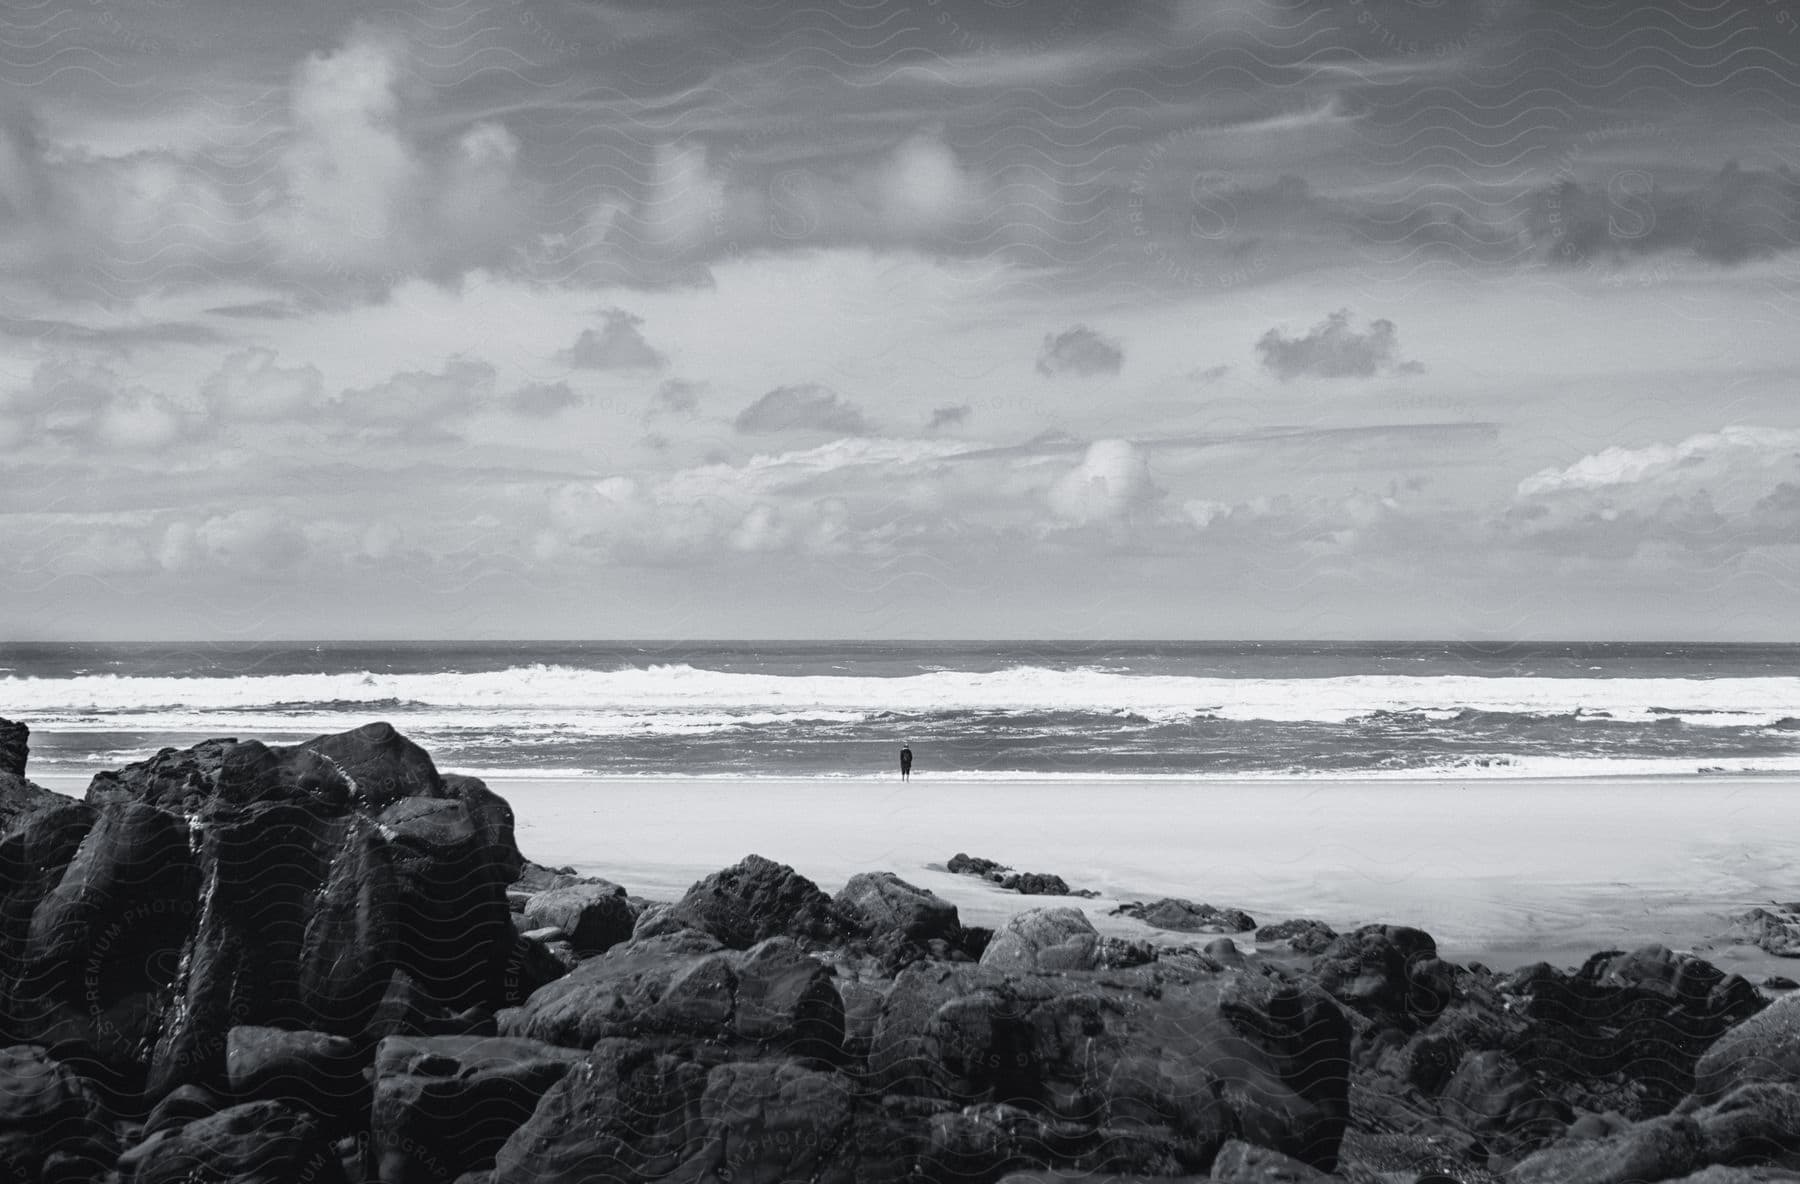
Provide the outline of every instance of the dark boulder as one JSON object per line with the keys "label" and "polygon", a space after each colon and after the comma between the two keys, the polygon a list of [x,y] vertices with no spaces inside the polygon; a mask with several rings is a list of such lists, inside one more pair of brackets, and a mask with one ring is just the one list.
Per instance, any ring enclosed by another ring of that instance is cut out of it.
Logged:
{"label": "dark boulder", "polygon": [[1369,925],[1335,939],[1314,961],[1313,972],[1323,990],[1368,1017],[1386,1023],[1409,1025],[1433,1020],[1450,1001],[1442,992],[1442,972],[1437,963],[1435,943],[1428,933],[1410,927]]}
{"label": "dark boulder", "polygon": [[962,934],[956,907],[930,891],[916,887],[891,872],[880,871],[856,874],[849,879],[833,900],[838,912],[867,935],[878,937],[886,936],[923,946],[934,940],[957,942]]}
{"label": "dark boulder", "polygon": [[551,888],[533,895],[525,902],[522,914],[527,929],[554,927],[563,931],[575,951],[583,955],[599,953],[631,937],[637,919],[622,887],[603,880]]}
{"label": "dark boulder", "polygon": [[1178,970],[1166,965],[1116,972],[1013,975],[973,966],[918,964],[902,973],[886,999],[870,1043],[870,1088],[966,1104],[1004,1103],[1051,1114],[1098,1138],[1106,1130],[1134,1127],[1162,1138],[1170,1155],[1165,1174],[1202,1169],[1229,1137],[1242,1137],[1330,1171],[1347,1115],[1349,1026],[1340,1008],[1318,992],[1280,984],[1268,976]]}
{"label": "dark boulder", "polygon": [[1519,1162],[1510,1177],[1519,1184],[1631,1184],[1675,1179],[1705,1166],[1703,1133],[1694,1119],[1684,1116],[1666,1116],[1633,1125],[1616,1134],[1597,1140],[1567,1139],[1535,1153]]}
{"label": "dark boulder", "polygon": [[1634,1119],[1664,1113],[1696,1088],[1696,1063],[1729,1030],[1742,1025],[1766,1006],[1756,990],[1739,975],[1726,975],[1705,961],[1654,946],[1630,952],[1610,951],[1594,955],[1572,976],[1540,964],[1515,972],[1505,990],[1520,1001],[1515,1012],[1529,1023],[1529,1032],[1513,1052],[1526,1067],[1560,1081],[1581,1080],[1599,1085],[1609,1079],[1629,1081],[1633,1088],[1629,1098],[1612,1091],[1593,1098],[1570,1097],[1580,1109],[1617,1109]]}
{"label": "dark boulder", "polygon": [[1028,909],[1012,917],[987,945],[980,958],[980,965],[991,969],[1021,971],[1095,970],[1099,962],[1100,938],[1083,911],[1072,907]]}
{"label": "dark boulder", "polygon": [[496,1155],[493,1184],[577,1184],[584,1181],[656,1179],[670,1176],[702,1147],[705,1127],[700,1108],[709,1067],[686,1053],[660,1052],[635,1041],[607,1038],[549,1088],[527,1121],[509,1138]]}
{"label": "dark boulder", "polygon": [[752,854],[739,863],[715,873],[696,883],[681,900],[658,914],[654,931],[637,930],[637,936],[650,936],[685,928],[709,934],[728,947],[742,950],[775,935],[828,944],[843,937],[851,928],[834,907],[831,900],[810,880],[789,867]]}
{"label": "dark boulder", "polygon": [[1720,1099],[1736,1087],[1755,1082],[1800,1083],[1800,993],[1782,998],[1760,1012],[1724,1032],[1698,1059],[1694,1071],[1694,1093],[1703,1103]]}
{"label": "dark boulder", "polygon": [[[378,811],[405,797],[435,798],[445,796],[444,781],[425,750],[400,734],[387,722],[373,722],[342,733],[317,737],[304,743],[301,747],[325,757],[350,784],[354,797],[369,808]],[[508,880],[517,874],[517,866]]]}
{"label": "dark boulder", "polygon": [[495,1154],[512,1134],[530,1118],[540,1099],[572,1066],[584,1060],[582,1053],[526,1039],[443,1036],[435,1037],[394,1037],[383,1041],[376,1052],[374,1098],[371,1114],[371,1163],[381,1184],[440,1184],[465,1173],[491,1168]]}
{"label": "dark boulder", "polygon": [[126,1184],[191,1184],[195,1181],[218,1181],[222,1184],[347,1184],[338,1155],[316,1120],[303,1110],[279,1101],[248,1102],[159,1132],[119,1156],[119,1170]]}
{"label": "dark boulder", "polygon": [[64,796],[38,786],[24,777],[29,748],[28,741],[29,730],[26,725],[0,718],[0,832],[32,813],[68,801]]}
{"label": "dark boulder", "polygon": [[844,1006],[827,967],[808,956],[790,937],[769,938],[746,951],[732,951],[704,933],[682,931],[658,937],[634,940],[581,963],[570,974],[538,990],[521,1006],[500,1013],[500,1032],[575,1048],[591,1047],[599,1039],[632,1037],[678,1043],[700,1040],[754,1054],[774,1051],[834,1059],[842,1050],[845,1028]]}
{"label": "dark boulder", "polygon": [[0,1047],[0,1179],[34,1181],[45,1175],[46,1160],[59,1155],[67,1162],[65,1170],[85,1165],[93,1176],[110,1166],[116,1151],[106,1108],[88,1083],[43,1048],[32,1046]]}
{"label": "dark boulder", "polygon": [[1223,934],[1244,932],[1256,928],[1256,923],[1246,912],[1232,908],[1220,909],[1208,904],[1197,904],[1183,899],[1163,898],[1151,903],[1127,902],[1114,909],[1113,915],[1130,916],[1154,927],[1178,932]]}
{"label": "dark boulder", "polygon": [[406,974],[431,1014],[490,1010],[506,1002],[506,975],[516,944],[504,890],[520,869],[509,807],[476,780],[437,775],[423,751],[382,724],[286,748],[218,739],[95,776],[85,804],[67,803],[30,815],[0,840],[0,1034],[14,1040],[51,1041],[82,1052],[84,1069],[109,1090],[147,1105],[181,1084],[227,1086],[227,1032],[236,1025],[261,1026],[362,1038],[397,971]]}
{"label": "dark boulder", "polygon": [[959,852],[951,857],[946,866],[948,871],[955,874],[961,874],[997,879],[1000,874],[1011,869],[995,861]]}
{"label": "dark boulder", "polygon": [[1261,944],[1285,943],[1294,953],[1307,954],[1317,954],[1323,952],[1339,935],[1326,923],[1314,919],[1298,918],[1263,926],[1255,932],[1255,941]]}
{"label": "dark boulder", "polygon": [[212,1115],[227,1107],[228,1101],[215,1092],[199,1086],[187,1085],[173,1090],[151,1109],[142,1128],[141,1139],[147,1139],[161,1131],[181,1126],[196,1119]]}
{"label": "dark boulder", "polygon": [[304,1107],[333,1126],[345,1126],[369,1107],[368,1087],[363,1072],[369,1057],[350,1038],[307,1031],[288,1031],[269,1027],[242,1025],[230,1029],[227,1041],[226,1067],[229,1090],[237,1100],[282,1100]]}
{"label": "dark boulder", "polygon": [[1329,1184],[1335,1178],[1305,1163],[1275,1151],[1235,1139],[1227,1142],[1213,1162],[1209,1179],[1230,1184]]}
{"label": "dark boulder", "polygon": [[28,742],[29,728],[24,724],[0,718],[0,775],[9,775],[22,779],[25,775],[29,746]]}
{"label": "dark boulder", "polygon": [[1068,896],[1073,894],[1069,885],[1062,877],[1053,874],[1028,872],[1004,874],[998,882],[1003,888],[1025,895],[1048,896]]}

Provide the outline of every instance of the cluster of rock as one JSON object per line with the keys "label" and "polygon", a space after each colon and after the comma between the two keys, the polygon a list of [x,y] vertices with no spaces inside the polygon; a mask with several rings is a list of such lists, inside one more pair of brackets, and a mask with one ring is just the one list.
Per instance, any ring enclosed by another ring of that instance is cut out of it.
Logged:
{"label": "cluster of rock", "polygon": [[996,861],[959,852],[947,860],[946,869],[952,873],[972,876],[995,884],[1006,890],[1025,895],[1060,896],[1092,899],[1100,895],[1096,890],[1071,888],[1063,877],[1051,873],[1033,872],[1019,872]]}
{"label": "cluster of rock", "polygon": [[23,781],[23,751],[0,771],[8,810],[0,852],[0,1178],[35,1181],[533,1184],[614,1180],[1025,1183],[1188,1179],[1383,1184],[1504,1179],[1519,1184],[1685,1180],[1698,1184],[1798,1178],[1769,1165],[1800,1165],[1800,996],[1771,1005],[1746,980],[1660,948],[1597,955],[1576,972],[1538,965],[1507,975],[1444,961],[1422,931],[1374,925],[1336,936],[1315,921],[1263,929],[1282,956],[1242,955],[1227,937],[1202,950],[1107,942],[1077,907],[1026,910],[997,932],[961,925],[954,906],[886,871],[857,875],[833,897],[790,868],[755,856],[703,879],[677,902],[644,902],[612,883],[525,863],[513,843],[510,811],[477,781],[438,774],[426,754],[382,724],[284,749],[216,741],[97,777],[84,803],[45,794]]}
{"label": "cluster of rock", "polygon": [[1753,945],[1774,956],[1800,959],[1800,903],[1779,903],[1769,908],[1757,907],[1735,918],[1730,938]]}

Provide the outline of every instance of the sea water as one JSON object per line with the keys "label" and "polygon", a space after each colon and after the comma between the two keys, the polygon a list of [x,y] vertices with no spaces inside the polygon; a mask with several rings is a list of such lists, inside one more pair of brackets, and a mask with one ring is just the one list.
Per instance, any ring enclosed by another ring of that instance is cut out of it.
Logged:
{"label": "sea water", "polygon": [[0,646],[0,714],[31,726],[33,774],[84,774],[213,736],[283,743],[385,719],[430,750],[442,768],[493,776],[893,777],[902,744],[916,753],[915,777],[995,778],[1501,777],[1782,772],[1800,770],[1800,645],[1195,642],[503,642],[485,643],[11,644]]}

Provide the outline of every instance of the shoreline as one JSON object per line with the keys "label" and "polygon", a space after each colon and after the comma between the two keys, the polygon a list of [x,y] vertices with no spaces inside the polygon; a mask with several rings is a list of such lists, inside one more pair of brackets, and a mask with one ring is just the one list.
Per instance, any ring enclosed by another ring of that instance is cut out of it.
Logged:
{"label": "shoreline", "polygon": [[[1769,824],[1794,812],[1800,778],[1775,776],[1299,779],[1067,778],[886,780],[639,775],[613,778],[487,777],[487,783],[514,807],[519,845],[529,859],[622,883],[634,895],[678,899],[693,882],[754,852],[792,866],[831,893],[857,872],[889,870],[951,901],[969,923],[997,927],[1027,908],[1064,904],[1082,908],[1103,934],[1167,944],[1195,944],[1197,936],[1161,930],[1109,913],[1122,902],[1171,896],[1246,910],[1260,923],[1316,917],[1342,932],[1369,921],[1413,925],[1432,933],[1448,958],[1508,969],[1540,960],[1573,967],[1598,950],[1658,943],[1699,954],[1752,979],[1793,972],[1794,962],[1719,940],[1733,915],[1793,895],[1791,868],[1800,864],[1800,828]],[[943,867],[958,851],[1057,876],[1097,898],[1022,896]],[[86,776],[38,774],[45,787],[79,797]]]}

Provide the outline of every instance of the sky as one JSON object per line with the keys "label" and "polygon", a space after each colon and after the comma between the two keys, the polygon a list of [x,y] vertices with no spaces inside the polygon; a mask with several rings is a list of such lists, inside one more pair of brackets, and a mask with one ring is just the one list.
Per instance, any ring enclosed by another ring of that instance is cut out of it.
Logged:
{"label": "sky", "polygon": [[19,0],[0,18],[0,636],[10,639],[1083,637],[1793,640],[1800,569],[1800,6],[1761,0],[1644,4],[1619,0],[399,0],[381,5],[212,0]]}

